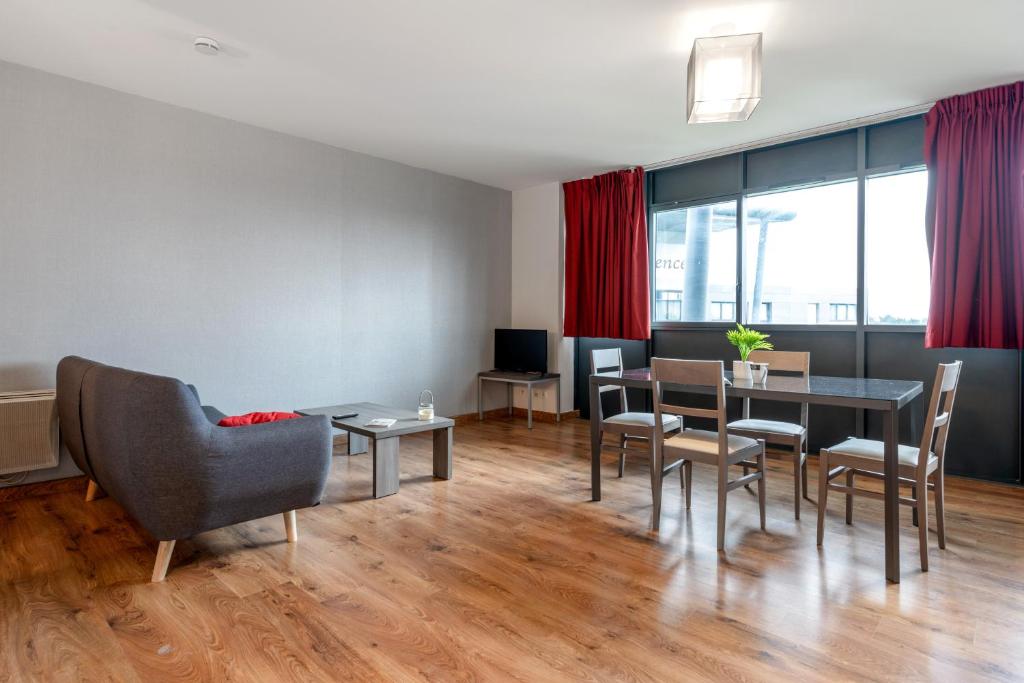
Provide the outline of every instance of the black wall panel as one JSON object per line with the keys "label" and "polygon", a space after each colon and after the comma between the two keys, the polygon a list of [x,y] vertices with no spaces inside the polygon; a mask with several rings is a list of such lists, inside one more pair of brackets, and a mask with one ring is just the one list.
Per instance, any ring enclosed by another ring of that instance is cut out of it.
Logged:
{"label": "black wall panel", "polygon": [[740,154],[733,154],[651,172],[649,176],[649,201],[654,204],[670,202],[687,202],[693,200],[740,193]]}
{"label": "black wall panel", "polygon": [[746,187],[755,190],[783,187],[844,177],[854,177],[857,172],[857,133],[855,130],[784,145],[746,152]]}
{"label": "black wall panel", "polygon": [[924,117],[913,117],[871,126],[866,129],[866,162],[869,169],[918,166],[924,163],[923,156]]}
{"label": "black wall panel", "polygon": [[[865,374],[870,377],[922,380],[926,385],[916,413],[916,429],[911,433],[909,429],[902,429],[901,443],[919,441],[937,364],[960,359],[964,363],[949,434],[946,467],[947,473],[1015,483],[1020,479],[1021,380],[1020,353],[1012,350],[966,349],[924,349],[923,333],[867,332],[866,337]],[[866,424],[868,437],[881,438],[881,419],[868,413]],[[901,427],[908,426],[910,412],[904,411]]]}

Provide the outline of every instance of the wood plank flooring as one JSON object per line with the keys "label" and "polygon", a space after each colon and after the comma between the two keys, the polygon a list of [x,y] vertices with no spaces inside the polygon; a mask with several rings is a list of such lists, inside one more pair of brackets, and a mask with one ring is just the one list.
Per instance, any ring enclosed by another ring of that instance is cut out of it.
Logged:
{"label": "wood plank flooring", "polygon": [[881,505],[858,498],[853,527],[843,524],[843,497],[831,498],[824,550],[815,547],[815,507],[806,501],[801,522],[793,520],[789,463],[775,462],[769,474],[768,532],[758,531],[756,497],[741,490],[729,495],[726,553],[716,553],[714,472],[696,465],[692,511],[683,512],[678,478],[667,480],[661,532],[649,532],[649,479],[643,458],[631,457],[623,480],[615,478],[615,456],[606,457],[603,502],[590,503],[586,422],[538,423],[530,433],[521,420],[496,419],[456,428],[454,480],[432,480],[430,437],[403,437],[400,493],[373,501],[369,456],[336,456],[324,505],[298,512],[300,542],[288,545],[281,515],[178,541],[166,583],[148,584],[156,545],[110,497],[84,504],[84,490],[0,501],[0,681],[336,681],[505,681],[1024,680],[1024,489],[948,479],[947,551],[931,545],[931,572],[921,573],[908,509],[902,522],[903,583],[889,586],[883,579]]}

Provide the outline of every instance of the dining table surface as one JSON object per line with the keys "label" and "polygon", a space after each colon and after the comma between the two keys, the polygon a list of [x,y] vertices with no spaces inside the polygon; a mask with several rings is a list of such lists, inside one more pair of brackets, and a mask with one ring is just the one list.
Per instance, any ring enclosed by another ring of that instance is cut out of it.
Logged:
{"label": "dining table surface", "polygon": [[[909,404],[913,411],[919,402],[913,400],[923,393],[923,382],[914,380],[771,374],[762,382],[734,378],[731,372],[725,371],[725,396],[844,407],[877,411],[882,414],[884,453],[885,576],[890,581],[896,583],[900,579],[899,563],[898,442],[900,411]],[[601,501],[600,446],[602,413],[599,388],[610,385],[653,391],[650,367],[623,370],[591,373],[589,383],[589,392],[591,435],[591,470],[592,500]],[[670,385],[667,389],[684,393],[712,394],[717,390],[713,387]]]}

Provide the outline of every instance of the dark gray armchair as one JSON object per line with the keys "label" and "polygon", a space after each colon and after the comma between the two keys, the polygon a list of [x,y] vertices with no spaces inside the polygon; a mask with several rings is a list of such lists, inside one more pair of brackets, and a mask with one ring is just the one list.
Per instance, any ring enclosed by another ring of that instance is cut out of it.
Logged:
{"label": "dark gray armchair", "polygon": [[62,359],[57,367],[57,401],[63,441],[79,468],[90,478],[88,501],[101,489],[120,503],[160,544],[152,580],[163,580],[175,541],[201,532],[274,514],[283,514],[290,543],[296,541],[295,510],[320,504],[330,469],[332,446],[330,425],[326,416],[306,417],[245,427],[223,428],[215,425],[223,414],[211,407],[201,406],[196,390],[176,379],[120,369],[73,356]]}

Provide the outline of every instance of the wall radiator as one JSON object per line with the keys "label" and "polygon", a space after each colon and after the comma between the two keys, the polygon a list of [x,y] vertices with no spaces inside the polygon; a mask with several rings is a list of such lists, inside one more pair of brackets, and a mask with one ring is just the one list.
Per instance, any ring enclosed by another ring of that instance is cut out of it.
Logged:
{"label": "wall radiator", "polygon": [[51,391],[0,392],[0,475],[5,474],[54,467],[58,465],[60,444],[55,392]]}

